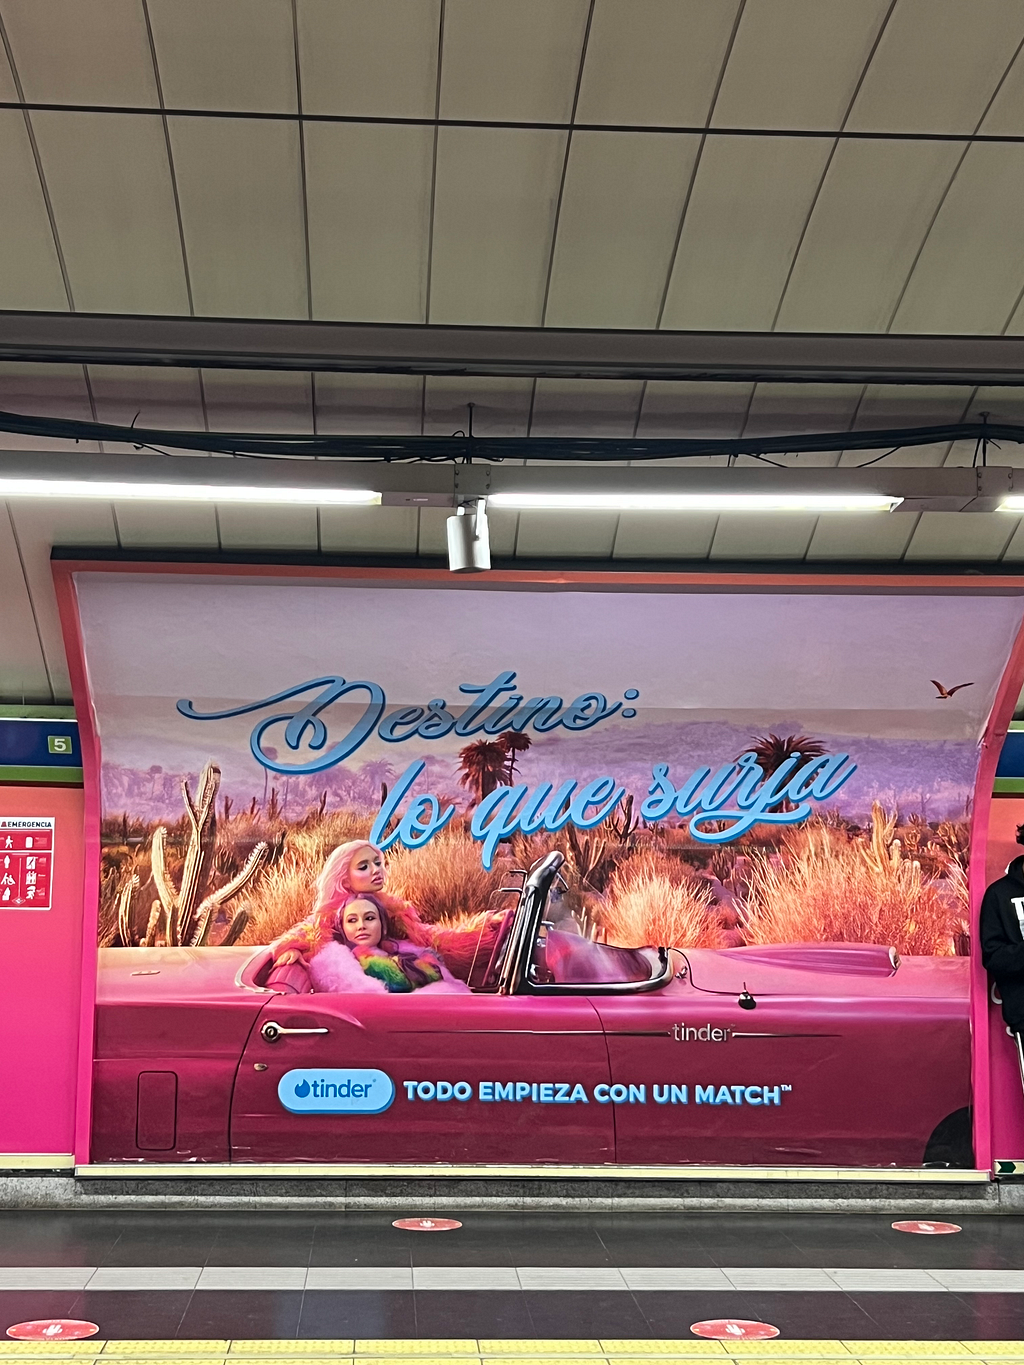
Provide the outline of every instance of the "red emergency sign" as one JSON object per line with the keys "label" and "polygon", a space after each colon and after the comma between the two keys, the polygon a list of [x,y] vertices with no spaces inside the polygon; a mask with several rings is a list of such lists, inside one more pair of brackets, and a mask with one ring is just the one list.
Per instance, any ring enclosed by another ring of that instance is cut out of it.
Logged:
{"label": "red emergency sign", "polygon": [[28,817],[0,816],[0,910],[47,910],[51,909],[54,831],[55,820],[51,817]]}

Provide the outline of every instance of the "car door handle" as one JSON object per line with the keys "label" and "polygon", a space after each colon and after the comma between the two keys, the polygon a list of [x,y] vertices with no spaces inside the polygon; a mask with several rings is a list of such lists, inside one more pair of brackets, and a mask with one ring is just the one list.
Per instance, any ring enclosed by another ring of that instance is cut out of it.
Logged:
{"label": "car door handle", "polygon": [[303,1035],[326,1034],[330,1031],[325,1027],[303,1028],[293,1028],[283,1027],[275,1021],[266,1021],[260,1031],[261,1036],[267,1043],[274,1043],[283,1035]]}

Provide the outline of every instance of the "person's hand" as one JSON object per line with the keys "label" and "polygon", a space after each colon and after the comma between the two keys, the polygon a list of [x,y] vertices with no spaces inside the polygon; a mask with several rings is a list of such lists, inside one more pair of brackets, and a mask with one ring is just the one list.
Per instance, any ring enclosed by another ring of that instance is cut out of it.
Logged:
{"label": "person's hand", "polygon": [[274,967],[282,967],[292,965],[300,961],[301,955],[298,950],[294,949],[284,950],[275,960]]}

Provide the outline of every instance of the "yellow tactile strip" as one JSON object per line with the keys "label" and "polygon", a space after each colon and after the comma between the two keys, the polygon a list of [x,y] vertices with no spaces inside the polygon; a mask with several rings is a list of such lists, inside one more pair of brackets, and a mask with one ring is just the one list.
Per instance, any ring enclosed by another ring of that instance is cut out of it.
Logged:
{"label": "yellow tactile strip", "polygon": [[293,1365],[325,1365],[326,1359],[345,1365],[568,1365],[642,1365],[699,1359],[735,1365],[808,1365],[812,1361],[871,1362],[885,1361],[887,1365],[923,1365],[927,1361],[967,1360],[1004,1365],[1014,1360],[1024,1363],[1024,1341],[784,1340],[726,1342],[692,1338],[680,1339],[377,1339],[299,1340],[89,1340],[77,1342],[17,1342],[0,1338],[0,1364],[49,1360],[80,1365],[113,1365],[114,1361],[158,1365],[268,1365],[275,1360]]}

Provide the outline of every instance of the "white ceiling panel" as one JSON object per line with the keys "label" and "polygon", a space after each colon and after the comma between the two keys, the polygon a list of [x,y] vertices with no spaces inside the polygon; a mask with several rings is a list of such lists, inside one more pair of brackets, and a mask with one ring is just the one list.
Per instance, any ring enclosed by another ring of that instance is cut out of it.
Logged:
{"label": "white ceiling panel", "polygon": [[1024,33],[1024,8],[1015,0],[898,0],[853,106],[847,127],[857,131],[971,132],[975,128]]}
{"label": "white ceiling panel", "polygon": [[421,424],[423,380],[418,376],[394,375],[323,373],[315,376],[316,429],[319,433],[407,435],[420,433]]}
{"label": "white ceiling panel", "polygon": [[34,616],[56,702],[71,701],[70,682],[53,584],[50,558],[52,546],[101,546],[116,548],[117,536],[110,506],[101,502],[18,499],[10,504],[10,513],[17,535],[25,577],[31,597]]}
{"label": "white ceiling panel", "polygon": [[204,424],[198,371],[182,368],[91,365],[89,374],[98,420],[105,423],[145,427],[202,430]]}
{"label": "white ceiling panel", "polygon": [[871,332],[886,328],[916,254],[962,150],[957,145],[935,142],[868,141],[840,143],[829,169],[800,250],[777,324],[779,330]]}
{"label": "white ceiling panel", "polygon": [[1003,554],[1002,561],[1012,564],[1016,567],[1015,563],[1024,560],[1024,517],[1019,522]]}
{"label": "white ceiling panel", "polygon": [[885,0],[747,0],[714,110],[712,126],[748,128],[839,129],[890,2]]}
{"label": "white ceiling panel", "polygon": [[0,183],[4,187],[0,197],[0,308],[63,311],[69,306],[23,115],[17,110],[0,110]]}
{"label": "white ceiling panel", "polygon": [[529,326],[540,326],[560,175],[564,158],[565,134],[551,131],[445,128],[439,132],[429,319],[432,323]]}
{"label": "white ceiling panel", "polygon": [[527,436],[533,383],[531,378],[459,378],[445,377],[427,377],[424,435],[449,435],[459,430],[467,431],[469,422],[468,404],[473,403],[473,431],[476,436],[498,437]]}
{"label": "white ceiling panel", "polygon": [[928,385],[870,385],[864,391],[854,424],[857,430],[881,429],[889,427],[934,425],[961,421],[975,391],[968,387]]}
{"label": "white ceiling panel", "polygon": [[980,130],[983,134],[1017,136],[1024,134],[1024,49],[1017,56],[998,91],[987,114],[982,122]]}
{"label": "white ceiling panel", "polygon": [[916,528],[918,516],[908,513],[880,513],[867,515],[853,514],[836,514],[819,517],[806,554],[807,559],[823,561],[832,560],[875,559],[896,561],[901,558]]}
{"label": "white ceiling panel", "polygon": [[[0,410],[39,416],[51,416],[81,421],[92,421],[85,371],[82,366],[69,364],[32,364],[16,362],[0,362]],[[11,450],[33,450],[37,449],[95,453],[101,448],[94,442],[27,436],[0,432],[0,448]]]}
{"label": "white ceiling panel", "polygon": [[[723,382],[649,381],[645,388],[637,435],[648,438],[689,437],[729,438],[738,436],[742,429],[751,394],[751,385]],[[713,457],[714,463],[723,463],[727,457]]]}
{"label": "white ceiling panel", "polygon": [[433,118],[436,98],[440,0],[297,0],[297,16],[304,110],[308,113],[417,118]]}
{"label": "white ceiling panel", "polygon": [[570,119],[585,33],[588,0],[504,0],[446,0],[441,65],[440,112],[442,118],[561,122]]}
{"label": "white ceiling panel", "polygon": [[350,508],[326,507],[320,510],[320,541],[323,552],[335,554],[415,554],[417,549],[418,527],[418,509],[400,507]]}
{"label": "white ceiling panel", "polygon": [[893,331],[917,333],[1001,333],[1024,286],[1024,144],[975,144],[968,152],[932,228],[893,323]]}
{"label": "white ceiling panel", "polygon": [[0,100],[4,101],[15,102],[19,101],[19,95],[5,50],[0,45]]}
{"label": "white ceiling panel", "polygon": [[289,371],[239,371],[207,369],[202,372],[210,430],[241,432],[271,432],[312,434],[312,387],[310,373]]}
{"label": "white ceiling panel", "polygon": [[541,379],[536,384],[530,432],[534,436],[563,436],[568,435],[619,438],[629,438],[633,435],[643,388],[641,381],[617,380],[598,381]]}
{"label": "white ceiling panel", "polygon": [[159,119],[148,116],[115,116],[99,113],[61,113],[45,111],[33,114],[33,124],[76,309],[88,312],[180,314],[188,312],[188,299],[164,135]]}
{"label": "white ceiling panel", "polygon": [[748,559],[779,559],[800,560],[805,555],[818,519],[809,514],[774,514],[770,516],[759,516],[755,514],[731,513],[719,517],[709,558],[723,560]]}
{"label": "white ceiling panel", "polygon": [[113,503],[120,543],[124,548],[196,548],[217,549],[219,545],[217,515],[214,506],[198,504],[147,504],[134,501]]}
{"label": "white ceiling panel", "polygon": [[0,653],[0,696],[12,701],[33,699],[50,700],[53,693],[32,611],[32,604],[7,503],[0,503],[0,584],[4,585],[0,597],[0,639],[3,643]]}
{"label": "white ceiling panel", "polygon": [[720,137],[707,141],[697,172],[669,288],[662,325],[666,329],[770,330],[796,249],[830,152],[830,142],[813,139]]}
{"label": "white ceiling panel", "polygon": [[717,516],[705,514],[639,513],[623,513],[620,517],[614,544],[613,557],[623,559],[645,558],[686,559],[703,559],[708,556],[718,520]]}
{"label": "white ceiling panel", "polygon": [[418,555],[447,556],[447,543],[446,520],[451,514],[450,509],[440,508],[420,508],[417,513],[418,520],[417,539],[417,551]]}
{"label": "white ceiling panel", "polygon": [[425,320],[427,262],[433,134],[430,128],[387,125],[308,124],[305,131],[310,260],[313,315],[316,319],[385,322],[421,322]]}
{"label": "white ceiling panel", "polygon": [[998,560],[1015,532],[1020,519],[1005,513],[989,513],[963,514],[944,512],[924,512],[904,555],[907,561],[918,560],[971,559]]}
{"label": "white ceiling panel", "polygon": [[614,548],[619,517],[617,513],[595,512],[576,512],[569,516],[551,511],[520,512],[516,552],[517,557],[580,558],[610,558]]}
{"label": "white ceiling panel", "polygon": [[571,327],[653,328],[656,324],[699,140],[695,135],[616,133],[577,133],[572,142],[554,256],[547,325]]}
{"label": "white ceiling panel", "polygon": [[182,116],[169,121],[196,314],[217,316],[306,318],[307,304],[304,237],[301,206],[301,180],[297,126],[291,123]]}
{"label": "white ceiling panel", "polygon": [[296,67],[290,0],[147,0],[165,107],[293,113],[297,108]]}
{"label": "white ceiling panel", "polygon": [[596,0],[588,44],[577,112],[577,122],[661,126],[702,126],[706,121],[738,9],[737,0]]}
{"label": "white ceiling panel", "polygon": [[3,0],[2,16],[26,99],[30,102],[150,107],[159,103],[142,6],[137,0],[21,0]]}
{"label": "white ceiling panel", "polygon": [[319,547],[317,509],[309,507],[287,507],[265,508],[233,504],[217,506],[221,548],[225,550],[280,551],[316,552]]}
{"label": "white ceiling panel", "polygon": [[[752,436],[797,433],[834,432],[847,429],[853,421],[861,394],[860,386],[854,385],[762,383],[756,385],[743,434]],[[836,454],[824,453],[824,462],[831,465],[836,461]],[[810,455],[800,455],[800,462],[820,463]]]}
{"label": "white ceiling panel", "polygon": [[[972,415],[987,412],[992,421],[1024,423],[1024,389],[1017,387],[982,387],[975,392],[971,408]],[[989,462],[995,464],[1003,462],[1003,456],[1008,456],[1016,451],[1020,452],[1024,447],[1012,447],[1006,443],[1000,452],[990,452]]]}

